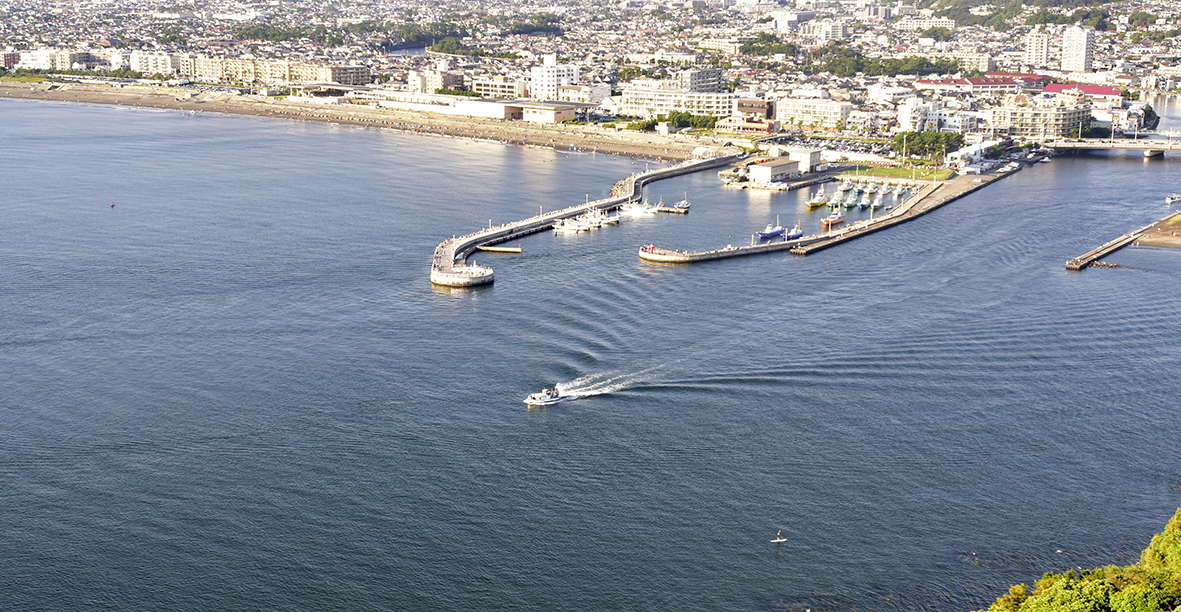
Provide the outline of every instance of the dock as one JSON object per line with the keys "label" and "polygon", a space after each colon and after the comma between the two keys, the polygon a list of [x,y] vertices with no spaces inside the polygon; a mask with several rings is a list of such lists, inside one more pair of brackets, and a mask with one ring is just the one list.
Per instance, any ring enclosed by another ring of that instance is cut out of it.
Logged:
{"label": "dock", "polygon": [[1181,213],[1172,213],[1155,223],[1140,228],[1133,232],[1122,235],[1066,262],[1066,269],[1072,271],[1080,271],[1094,264],[1101,259],[1129,245],[1163,246],[1176,248],[1181,245],[1181,239],[1176,238],[1176,230],[1170,229],[1174,224],[1181,223]]}
{"label": "dock", "polygon": [[[743,152],[709,158],[688,160],[672,166],[632,175],[616,183],[611,190],[612,195],[604,199],[583,203],[520,220],[495,226],[490,222],[489,227],[461,236],[455,236],[440,243],[435,250],[430,275],[432,284],[454,287],[471,287],[494,283],[494,271],[489,267],[467,262],[468,257],[478,250],[487,251],[497,245],[528,235],[550,230],[556,221],[575,217],[593,210],[613,211],[626,203],[640,199],[646,184],[668,178],[730,164],[743,157]],[[684,213],[686,209],[677,209],[677,213]]]}
{"label": "dock", "polygon": [[728,245],[722,248],[705,251],[693,252],[657,247],[653,245],[642,247],[639,252],[640,259],[648,262],[685,264],[769,253],[787,250],[794,255],[805,256],[831,247],[914,219],[979,189],[1006,175],[958,176],[938,184],[927,184],[892,210],[880,216],[831,229],[825,232],[792,240],[741,246]]}

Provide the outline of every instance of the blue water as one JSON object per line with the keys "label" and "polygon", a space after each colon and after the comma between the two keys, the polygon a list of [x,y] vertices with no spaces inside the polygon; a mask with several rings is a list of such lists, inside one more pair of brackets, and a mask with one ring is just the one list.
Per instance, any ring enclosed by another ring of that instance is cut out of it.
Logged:
{"label": "blue water", "polygon": [[[1180,387],[1181,251],[1131,247],[1108,259],[1127,268],[1066,273],[1065,260],[1168,213],[1162,198],[1177,188],[1181,157],[1145,160],[1133,154],[1089,154],[1037,165],[918,220],[803,259],[781,254],[686,266],[647,266],[635,256],[640,244],[692,249],[741,244],[776,216],[814,231],[826,211],[806,212],[807,193],[763,194],[723,189],[713,172],[656,183],[648,198],[693,201],[690,215],[634,219],[589,235],[537,235],[520,240],[524,256],[476,256],[496,269],[497,284],[477,291],[431,288],[429,256],[441,238],[605,195],[611,184],[647,162],[271,119],[3,100],[0,165],[0,609],[693,610],[969,610],[985,606],[1012,584],[1068,567],[1131,562],[1181,503]],[[557,382],[586,396],[540,410],[526,410],[524,395]],[[1168,127],[1181,111],[1161,102]],[[782,529],[787,544],[768,543]]]}

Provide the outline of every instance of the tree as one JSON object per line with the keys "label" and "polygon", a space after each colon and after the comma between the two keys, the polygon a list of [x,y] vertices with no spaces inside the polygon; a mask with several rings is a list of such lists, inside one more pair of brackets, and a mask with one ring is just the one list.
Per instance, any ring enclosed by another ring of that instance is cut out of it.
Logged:
{"label": "tree", "polygon": [[938,41],[949,41],[954,35],[954,31],[950,29],[942,27],[932,27],[925,30],[921,33],[921,37],[934,39]]}

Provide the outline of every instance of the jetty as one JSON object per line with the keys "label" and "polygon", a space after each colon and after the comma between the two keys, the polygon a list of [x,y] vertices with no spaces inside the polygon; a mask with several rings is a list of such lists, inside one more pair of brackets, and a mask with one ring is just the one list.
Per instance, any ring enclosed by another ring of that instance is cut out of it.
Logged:
{"label": "jetty", "polygon": [[1159,221],[1113,239],[1077,257],[1071,259],[1066,262],[1066,269],[1072,271],[1080,271],[1094,264],[1101,259],[1129,245],[1136,245],[1177,247],[1181,242],[1176,236],[1176,230],[1168,229],[1181,221],[1181,213],[1171,213]]}
{"label": "jetty", "polygon": [[[440,243],[435,250],[429,279],[433,284],[454,287],[470,287],[494,283],[494,272],[492,268],[467,261],[469,256],[476,251],[532,234],[550,230],[556,221],[575,217],[593,210],[612,211],[627,203],[641,199],[644,186],[651,182],[730,164],[742,158],[745,153],[723,154],[717,156],[688,160],[669,167],[634,174],[618,182],[613,186],[610,197],[536,215],[529,218],[486,228],[461,236],[455,236]],[[675,212],[686,212],[681,208]]]}
{"label": "jetty", "polygon": [[892,210],[881,215],[832,228],[828,231],[791,240],[740,246],[728,245],[722,248],[705,251],[689,252],[650,245],[640,248],[639,255],[641,260],[658,263],[684,264],[755,255],[787,250],[794,255],[805,256],[916,218],[981,188],[1006,175],[965,175],[938,183],[921,183],[921,188]]}

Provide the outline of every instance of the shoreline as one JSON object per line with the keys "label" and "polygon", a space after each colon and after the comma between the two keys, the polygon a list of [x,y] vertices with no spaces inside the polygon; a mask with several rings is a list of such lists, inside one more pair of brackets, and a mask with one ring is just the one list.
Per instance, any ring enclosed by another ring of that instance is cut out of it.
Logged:
{"label": "shoreline", "polygon": [[0,80],[0,98],[27,99],[116,105],[209,113],[221,113],[322,122],[461,138],[523,146],[532,146],[568,151],[609,154],[661,161],[681,161],[692,158],[694,150],[702,146],[719,146],[711,142],[631,132],[618,132],[612,129],[586,125],[541,124],[419,112],[358,105],[326,105],[248,95],[202,92],[189,99],[178,98],[182,94],[195,94],[194,90],[159,87],[132,86],[119,88],[95,84],[48,81],[33,83]]}

